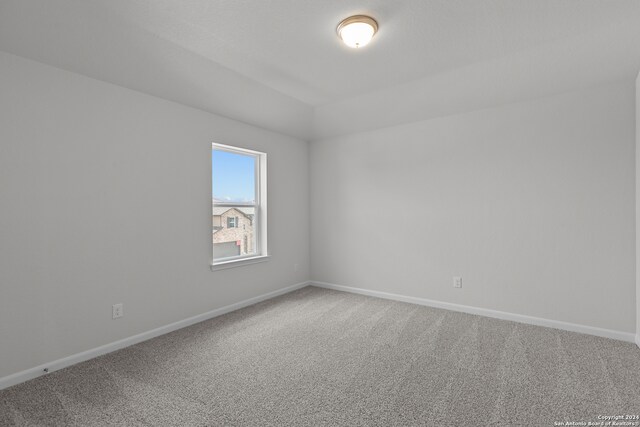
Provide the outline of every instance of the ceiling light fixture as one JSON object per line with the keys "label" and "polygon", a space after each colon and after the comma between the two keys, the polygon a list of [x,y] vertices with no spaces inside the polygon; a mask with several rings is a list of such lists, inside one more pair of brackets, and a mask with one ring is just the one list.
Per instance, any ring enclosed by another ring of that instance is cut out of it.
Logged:
{"label": "ceiling light fixture", "polygon": [[359,48],[368,44],[378,29],[378,23],[371,17],[363,15],[356,15],[347,18],[340,22],[337,28],[337,33],[338,35],[346,45],[352,48]]}

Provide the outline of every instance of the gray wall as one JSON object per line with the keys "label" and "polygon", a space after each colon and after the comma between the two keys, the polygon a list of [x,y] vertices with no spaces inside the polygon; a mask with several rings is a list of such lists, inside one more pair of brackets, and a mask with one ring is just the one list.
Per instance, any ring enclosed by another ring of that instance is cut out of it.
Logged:
{"label": "gray wall", "polygon": [[[424,298],[627,332],[635,331],[634,88],[630,80],[526,102],[313,142],[311,146],[311,238],[312,280]],[[452,276],[463,276],[463,289],[452,288]]]}
{"label": "gray wall", "polygon": [[[308,279],[308,207],[308,143],[0,52],[0,285],[0,377],[42,364]],[[273,257],[269,262],[211,273],[211,250],[210,145],[213,141],[267,152],[269,165],[269,244]],[[124,318],[111,320],[111,304],[124,302]]]}

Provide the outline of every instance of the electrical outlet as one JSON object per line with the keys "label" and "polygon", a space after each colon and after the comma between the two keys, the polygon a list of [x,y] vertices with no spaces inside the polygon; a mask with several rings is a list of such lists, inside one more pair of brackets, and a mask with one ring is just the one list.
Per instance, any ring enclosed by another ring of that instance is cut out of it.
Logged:
{"label": "electrical outlet", "polygon": [[453,279],[453,287],[456,288],[462,288],[462,277],[456,276],[454,276]]}
{"label": "electrical outlet", "polygon": [[114,304],[112,307],[112,315],[113,319],[115,319],[123,317],[124,313],[123,312],[123,304],[121,303],[117,304]]}

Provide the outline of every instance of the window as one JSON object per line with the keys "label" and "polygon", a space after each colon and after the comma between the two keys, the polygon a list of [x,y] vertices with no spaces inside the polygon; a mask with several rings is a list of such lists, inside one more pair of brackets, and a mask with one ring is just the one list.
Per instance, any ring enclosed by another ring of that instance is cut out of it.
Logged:
{"label": "window", "polygon": [[213,267],[224,267],[265,260],[267,256],[266,209],[266,154],[254,151],[213,143],[212,148],[212,181]]}

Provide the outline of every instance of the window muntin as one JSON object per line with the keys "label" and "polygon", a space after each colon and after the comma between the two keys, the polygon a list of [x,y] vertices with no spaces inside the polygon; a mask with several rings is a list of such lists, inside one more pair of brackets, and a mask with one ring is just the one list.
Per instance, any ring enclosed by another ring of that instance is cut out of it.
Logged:
{"label": "window muntin", "polygon": [[266,154],[249,150],[217,144],[212,144],[212,159],[213,255],[213,264],[222,263],[267,255],[266,244]]}

